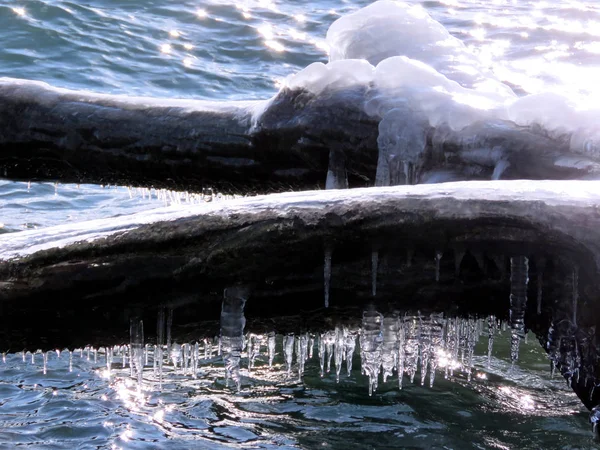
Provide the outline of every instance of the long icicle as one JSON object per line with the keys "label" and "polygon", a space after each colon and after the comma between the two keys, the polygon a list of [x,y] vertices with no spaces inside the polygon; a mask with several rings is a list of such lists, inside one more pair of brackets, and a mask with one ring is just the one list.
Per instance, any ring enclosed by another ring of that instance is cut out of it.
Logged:
{"label": "long icicle", "polygon": [[511,273],[510,314],[511,336],[511,361],[513,364],[518,360],[520,340],[524,338],[524,321],[527,299],[527,287],[529,279],[528,274],[528,258],[524,256],[511,257]]}
{"label": "long icicle", "polygon": [[243,287],[234,287],[225,289],[223,299],[220,324],[223,360],[225,365],[226,373],[226,385],[230,378],[235,384],[237,390],[239,391],[241,386],[240,367],[241,354],[244,344],[244,331],[245,323],[244,308],[249,293],[247,288]]}
{"label": "long icicle", "polygon": [[376,249],[372,251],[371,260],[371,264],[372,286],[372,296],[375,297],[377,292],[377,279],[378,269],[379,257],[379,253]]}
{"label": "long icicle", "polygon": [[324,254],[324,302],[325,308],[329,308],[330,288],[331,277],[332,261],[332,250],[331,246],[326,246]]}

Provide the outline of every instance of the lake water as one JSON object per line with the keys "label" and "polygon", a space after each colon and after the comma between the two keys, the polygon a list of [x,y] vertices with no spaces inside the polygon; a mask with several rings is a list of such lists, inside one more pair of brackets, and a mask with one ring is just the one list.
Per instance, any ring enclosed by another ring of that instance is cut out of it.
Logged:
{"label": "lake water", "polygon": [[[70,371],[69,352],[48,352],[46,374],[42,356],[12,352],[0,366],[0,448],[61,448],[297,448],[594,448],[585,410],[560,376],[551,377],[546,354],[533,339],[522,345],[519,365],[511,369],[507,333],[497,337],[489,369],[486,337],[475,348],[473,380],[468,382],[464,373],[446,381],[441,370],[432,389],[405,381],[403,390],[397,390],[397,380],[381,384],[373,396],[368,395],[368,380],[356,369],[337,384],[333,373],[320,378],[318,356],[309,359],[302,383],[286,375],[282,337],[278,336],[274,368],[268,369],[265,349],[251,375],[243,368],[241,393],[224,385],[224,368],[215,351],[200,361],[196,379],[187,371],[167,367],[161,388],[152,368],[151,355],[140,394],[120,355],[115,355],[110,374],[106,370],[106,349],[87,359],[87,351],[73,351]],[[328,62],[326,32],[334,20],[370,3],[322,0],[318,2],[244,1],[178,1],[86,0],[77,3],[57,0],[0,0],[0,76],[44,81],[62,87],[116,94],[230,100],[270,98],[288,77],[315,61]],[[470,48],[499,79],[509,84],[518,95],[546,92],[565,94],[581,107],[599,102],[600,92],[600,6],[593,1],[449,0],[416,2]],[[108,217],[187,201],[184,195],[137,188],[18,183],[0,180],[0,232],[10,232],[102,217]],[[242,366],[247,367],[247,356],[244,352]]]}

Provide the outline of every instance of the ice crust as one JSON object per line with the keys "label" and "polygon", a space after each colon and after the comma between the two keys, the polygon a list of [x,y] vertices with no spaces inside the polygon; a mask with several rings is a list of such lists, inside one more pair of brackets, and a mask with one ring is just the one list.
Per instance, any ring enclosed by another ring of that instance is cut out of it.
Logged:
{"label": "ice crust", "polygon": [[[452,36],[444,26],[430,17],[422,7],[388,0],[380,0],[351,14],[341,17],[331,25],[327,34],[330,56],[329,64],[314,63],[287,79],[284,85],[288,88],[307,90],[317,95],[324,91],[360,87],[365,90],[363,108],[369,116],[381,118],[386,124],[380,131],[380,151],[389,155],[401,153],[406,149],[387,145],[382,151],[381,142],[403,141],[406,134],[418,135],[427,127],[449,126],[453,130],[457,131],[481,121],[506,120],[521,126],[540,126],[552,137],[569,136],[571,151],[593,157],[600,157],[600,110],[591,110],[555,93],[534,94],[519,98],[508,85],[503,83],[458,39]],[[412,116],[409,126],[404,124],[406,116]],[[500,178],[503,167],[494,174]]]}

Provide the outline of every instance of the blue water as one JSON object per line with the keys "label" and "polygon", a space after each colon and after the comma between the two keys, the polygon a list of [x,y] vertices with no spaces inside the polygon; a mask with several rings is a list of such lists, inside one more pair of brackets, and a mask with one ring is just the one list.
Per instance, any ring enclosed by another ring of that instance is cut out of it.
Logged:
{"label": "blue water", "polygon": [[[319,378],[317,361],[310,361],[303,383],[285,378],[280,346],[274,372],[263,367],[245,378],[240,395],[223,385],[223,366],[217,356],[202,363],[198,379],[177,372],[168,376],[160,390],[151,370],[145,375],[144,401],[130,399],[136,389],[117,356],[109,381],[104,375],[103,353],[96,363],[74,352],[71,372],[67,354],[49,353],[47,372],[43,374],[41,353],[22,361],[21,353],[9,353],[0,365],[0,448],[12,449],[18,445],[30,448],[393,448],[594,448],[585,412],[561,378],[551,378],[546,358],[539,345],[531,342],[522,350],[520,368],[510,370],[507,344],[499,344],[489,371],[484,360],[475,360],[480,371],[489,375],[488,380],[439,380],[433,388],[409,385],[399,392],[393,382],[382,385],[374,397],[368,397],[366,379],[357,371],[337,385],[334,377]],[[254,1],[88,0],[77,2],[54,0],[0,0],[0,76],[40,80],[61,87],[119,94],[231,100],[267,98],[275,94],[283,79],[315,61],[327,62],[325,33],[333,20],[370,2],[325,1],[313,2]],[[599,99],[600,55],[600,5],[593,1],[446,0],[418,2],[468,46],[520,94],[555,90],[576,98]],[[0,233],[134,212],[178,201],[172,193],[114,187],[18,183],[0,180]],[[536,408],[525,408],[518,398],[532,397]],[[480,359],[487,349],[478,346]]]}

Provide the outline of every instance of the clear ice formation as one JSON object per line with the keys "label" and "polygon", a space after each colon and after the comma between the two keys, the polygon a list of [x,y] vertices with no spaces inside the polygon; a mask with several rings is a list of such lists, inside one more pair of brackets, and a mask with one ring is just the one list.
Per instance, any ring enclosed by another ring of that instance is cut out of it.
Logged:
{"label": "clear ice formation", "polygon": [[143,321],[139,319],[130,319],[130,363],[132,368],[135,373],[138,383],[138,389],[141,389],[144,364],[144,340]]}
{"label": "clear ice formation", "polygon": [[286,334],[283,339],[283,350],[286,366],[288,378],[291,374],[294,348],[294,342],[295,338],[293,334]]}
{"label": "clear ice formation", "polygon": [[383,349],[382,362],[383,382],[385,383],[388,377],[392,376],[394,371],[398,366],[399,342],[399,323],[398,316],[394,314],[383,318]]}
{"label": "clear ice formation", "polygon": [[[460,156],[469,159],[477,158],[493,171],[491,179],[500,179],[510,167],[507,157],[509,151],[501,145],[490,146],[485,141],[485,123],[501,124],[511,122],[519,126],[541,126],[552,136],[571,134],[570,150],[583,155],[600,156],[600,133],[598,129],[598,111],[554,93],[542,93],[518,97],[509,86],[500,81],[480,59],[459,39],[453,37],[445,27],[431,17],[421,6],[398,1],[380,0],[351,14],[345,15],[333,23],[328,30],[329,63],[315,62],[285,80],[284,88],[305,90],[319,96],[324,90],[359,89],[364,90],[362,109],[367,115],[380,119],[378,140],[379,156],[375,184],[379,186],[416,183],[420,178],[426,147],[425,133],[430,128],[461,133],[460,137],[466,149]],[[329,167],[326,185],[328,189],[347,187],[346,163],[336,149],[329,149]],[[434,158],[445,158],[441,148],[445,138],[438,133],[433,146]],[[441,173],[432,178],[442,182],[445,175]]]}
{"label": "clear ice formation", "polygon": [[263,344],[264,336],[255,334],[250,334],[247,339],[248,357],[248,369],[250,370],[254,368],[255,363],[256,359],[260,354],[260,350]]}
{"label": "clear ice formation", "polygon": [[159,308],[157,316],[157,342],[155,346],[154,361],[154,370],[155,376],[158,375],[159,383],[159,388],[162,387],[163,371],[163,348],[164,342],[165,320],[165,312],[164,308]]}
{"label": "clear ice formation", "polygon": [[436,282],[440,282],[440,262],[443,256],[443,252],[439,250],[435,252],[435,278]]}
{"label": "clear ice formation", "polygon": [[[363,311],[361,326],[355,329],[341,324],[333,329],[320,334],[318,341],[318,354],[322,377],[331,370],[331,359],[334,365],[336,382],[340,381],[343,365],[345,360],[347,376],[351,376],[357,337],[360,345],[361,373],[367,376],[370,396],[377,390],[380,379],[385,383],[397,375],[398,388],[402,389],[404,373],[414,383],[416,373],[420,373],[418,384],[432,387],[438,370],[445,371],[446,377],[452,377],[458,369],[467,380],[471,379],[475,346],[486,322],[488,326],[488,358],[490,354],[498,322],[492,315],[485,321],[469,318],[444,318],[443,314],[401,314],[394,312],[385,316],[372,308]],[[130,323],[130,345],[100,348],[105,356],[106,377],[110,379],[114,373],[113,364],[116,358],[122,358],[119,365],[128,360],[139,390],[142,385],[144,370],[149,358],[153,358],[154,369],[150,369],[162,389],[163,375],[163,359],[173,360],[173,374],[197,378],[203,345],[206,359],[212,358],[215,341],[211,338],[180,344],[172,342],[170,355],[165,353],[167,347],[163,336],[157,336],[157,344],[153,346],[144,345],[143,321],[133,318]],[[272,369],[277,343],[275,332],[260,334],[249,333],[246,340],[243,333],[245,324],[244,307],[249,294],[243,287],[225,290],[221,319],[221,338],[227,383],[230,378],[240,390],[240,361],[247,357],[249,369],[261,370],[258,365]],[[311,349],[315,340],[311,333],[285,334],[281,342],[286,378],[290,379],[297,373],[297,380],[302,381],[307,363],[312,357]],[[549,348],[569,350],[566,359],[557,361],[573,370],[573,377],[579,376],[575,368],[580,352],[573,342],[554,342],[549,335]],[[165,310],[159,310],[157,329],[165,331]],[[46,374],[49,352],[31,352],[32,364],[36,353],[43,353],[43,372]],[[87,347],[79,352],[83,359],[84,353],[97,355],[99,349]],[[572,276],[568,275],[565,292],[572,292]],[[73,352],[65,348],[64,353],[69,354],[69,366],[72,366]],[[552,357],[559,358],[559,353],[550,351]],[[267,346],[267,353],[260,354],[263,346]],[[570,308],[565,314],[572,315]]]}
{"label": "clear ice formation", "polygon": [[494,339],[495,335],[497,331],[497,322],[496,317],[492,315],[487,318],[488,326],[488,344],[487,365],[488,369],[491,365],[491,361]]}
{"label": "clear ice formation", "polygon": [[308,358],[308,353],[309,337],[307,333],[305,333],[298,336],[296,340],[296,354],[298,369],[298,379],[301,380],[304,374],[305,364]]}
{"label": "clear ice formation", "polygon": [[529,265],[528,258],[524,256],[515,256],[511,258],[510,300],[510,311],[509,318],[511,329],[511,360],[514,364],[518,360],[520,340],[524,338],[525,332],[525,325],[524,320],[527,301],[527,289],[529,278]]}
{"label": "clear ice formation", "polygon": [[240,365],[241,354],[244,346],[244,330],[245,324],[244,307],[248,297],[248,290],[244,287],[232,287],[224,290],[224,295],[222,305],[220,324],[220,334],[223,358],[226,372],[226,385],[229,379],[233,381],[238,391],[241,389]]}
{"label": "clear ice formation", "polygon": [[276,337],[274,332],[270,332],[268,335],[267,339],[268,355],[268,364],[269,368],[271,368],[273,364],[274,356],[275,358],[276,342]]}
{"label": "clear ice formation", "polygon": [[361,351],[362,373],[368,376],[369,380],[369,396],[377,389],[380,369],[382,362],[383,332],[383,316],[377,311],[371,309],[363,312],[360,340]]}
{"label": "clear ice formation", "polygon": [[348,329],[348,328],[344,327],[344,339],[345,357],[347,369],[347,375],[350,376],[352,369],[352,361],[356,345],[357,332]]}
{"label": "clear ice formation", "polygon": [[425,153],[426,143],[426,127],[423,120],[417,117],[414,112],[406,109],[395,108],[384,115],[379,125],[378,145],[379,153],[375,186],[407,185],[416,184]]}
{"label": "clear ice formation", "polygon": [[372,287],[372,296],[375,297],[377,292],[377,277],[379,261],[379,253],[377,250],[373,250],[372,253],[371,259]]}
{"label": "clear ice formation", "polygon": [[326,189],[348,189],[348,182],[345,159],[345,155],[342,150],[331,148],[329,154],[329,161],[326,182]]}

